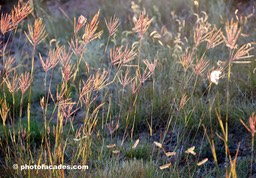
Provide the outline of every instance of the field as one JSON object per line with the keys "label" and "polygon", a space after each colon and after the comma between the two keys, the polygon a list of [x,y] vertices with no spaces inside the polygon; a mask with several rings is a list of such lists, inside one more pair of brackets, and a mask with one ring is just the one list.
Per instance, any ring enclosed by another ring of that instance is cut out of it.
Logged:
{"label": "field", "polygon": [[27,2],[3,4],[0,22],[0,116],[0,177],[89,177],[112,178],[127,177],[141,178],[156,177],[187,178],[214,177],[251,178],[256,177],[256,153],[254,149],[256,126],[256,62],[255,58],[256,16],[254,1],[235,1],[221,0],[214,2],[203,0],[147,0],[129,1],[113,0],[109,1],[97,0],[79,1],[59,0],[61,1],[31,0]]}

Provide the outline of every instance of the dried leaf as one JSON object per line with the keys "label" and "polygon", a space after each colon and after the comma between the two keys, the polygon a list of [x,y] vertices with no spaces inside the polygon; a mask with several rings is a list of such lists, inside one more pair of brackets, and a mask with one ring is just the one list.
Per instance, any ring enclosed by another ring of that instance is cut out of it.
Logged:
{"label": "dried leaf", "polygon": [[171,163],[169,163],[164,165],[163,165],[159,167],[161,170],[169,168],[171,165]]}
{"label": "dried leaf", "polygon": [[165,153],[167,157],[174,156],[176,155],[176,152],[167,152]]}
{"label": "dried leaf", "polygon": [[157,147],[162,148],[162,144],[158,142],[154,141],[154,143]]}
{"label": "dried leaf", "polygon": [[111,144],[106,146],[108,147],[106,148],[110,148],[108,149],[116,147],[116,144]]}
{"label": "dried leaf", "polygon": [[113,154],[119,154],[121,152],[118,150],[113,150],[113,152],[112,150]]}
{"label": "dried leaf", "polygon": [[137,139],[134,144],[133,143],[132,149],[135,149],[139,143],[139,139]]}
{"label": "dried leaf", "polygon": [[192,147],[191,147],[184,152],[188,154],[196,155],[196,152],[194,152],[195,146],[194,146]]}
{"label": "dried leaf", "polygon": [[208,158],[206,158],[201,161],[197,163],[197,166],[201,166],[202,165],[208,161]]}

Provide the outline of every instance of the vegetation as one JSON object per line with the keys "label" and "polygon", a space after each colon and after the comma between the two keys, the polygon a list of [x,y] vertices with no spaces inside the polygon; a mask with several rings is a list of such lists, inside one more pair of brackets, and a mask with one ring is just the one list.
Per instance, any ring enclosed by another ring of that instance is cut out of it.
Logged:
{"label": "vegetation", "polygon": [[[78,15],[72,20],[64,13],[66,19],[49,16],[37,3],[19,3],[9,12],[1,12],[0,85],[0,116],[2,120],[0,135],[0,162],[4,177],[225,177],[255,177],[255,152],[254,147],[256,127],[255,104],[256,89],[254,46],[255,29],[253,25],[254,12],[233,10],[234,4],[222,1],[217,3],[193,1],[173,1],[170,6],[169,2],[152,0],[153,6],[146,1],[132,2],[128,10],[111,12],[109,1],[101,4],[102,9],[90,17]],[[64,165],[74,168],[38,169],[34,167],[43,165],[53,166]],[[124,8],[121,2],[115,1],[117,7]],[[71,166],[87,166],[77,169]],[[181,6],[187,10],[182,11]]]}

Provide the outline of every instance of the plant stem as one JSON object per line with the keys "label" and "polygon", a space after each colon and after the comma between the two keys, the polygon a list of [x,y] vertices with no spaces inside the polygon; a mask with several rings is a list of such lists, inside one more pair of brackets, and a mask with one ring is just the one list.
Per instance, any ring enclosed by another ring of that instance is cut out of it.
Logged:
{"label": "plant stem", "polygon": [[[31,111],[31,103],[32,87],[32,83],[34,72],[34,65],[35,55],[36,45],[34,45],[33,48],[32,55],[31,70],[30,76],[31,78],[31,82],[29,90],[28,102],[27,111],[27,122],[28,126],[27,124],[28,130],[28,136],[30,136],[30,121],[31,117],[30,119]],[[28,144],[29,146],[29,141],[30,139],[29,138],[31,137],[28,137]]]}
{"label": "plant stem", "polygon": [[250,177],[252,178],[253,162],[254,162],[254,135],[252,135],[252,139],[251,142],[252,146],[251,151],[251,159],[250,172]]}
{"label": "plant stem", "polygon": [[[229,113],[229,108],[230,92],[230,83],[231,69],[232,53],[231,49],[229,52],[229,58],[230,56],[228,63],[228,77],[226,93],[226,113],[225,130],[225,160],[228,160],[228,143],[229,145],[228,138],[228,129]],[[226,166],[226,176],[228,176],[228,166]]]}
{"label": "plant stem", "polygon": [[21,122],[22,112],[23,98],[24,97],[23,94],[22,94],[20,102],[20,106],[19,117],[19,123],[21,127]]}

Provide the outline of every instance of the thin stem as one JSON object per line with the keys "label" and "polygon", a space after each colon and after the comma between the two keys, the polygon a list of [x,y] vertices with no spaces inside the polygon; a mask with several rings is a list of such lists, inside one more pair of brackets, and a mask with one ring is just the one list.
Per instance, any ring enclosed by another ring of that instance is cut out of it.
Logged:
{"label": "thin stem", "polygon": [[20,104],[19,115],[19,123],[21,127],[21,122],[22,112],[23,98],[24,96],[23,93],[20,100]]}
{"label": "thin stem", "polygon": [[13,117],[12,120],[13,118],[12,122],[14,123],[15,115],[15,99],[14,92],[12,92],[12,98],[13,112]]}
{"label": "thin stem", "polygon": [[108,37],[106,46],[104,52],[105,50],[105,54],[106,54],[107,48],[109,44],[110,38],[110,34]]}
{"label": "thin stem", "polygon": [[[230,83],[231,69],[232,53],[231,48],[229,52],[228,70],[228,79],[227,83],[226,100],[226,113],[225,130],[225,156],[226,156],[225,160],[228,160],[228,143],[229,145],[228,138],[228,129],[229,113],[229,108],[230,92]],[[228,176],[228,166],[226,166],[226,176]]]}
{"label": "thin stem", "polygon": [[251,142],[252,146],[251,151],[251,159],[250,172],[250,177],[252,178],[253,162],[254,162],[254,135],[252,135],[252,139]]}
{"label": "thin stem", "polygon": [[45,100],[47,100],[46,95],[46,89],[47,75],[47,71],[45,72],[44,85],[44,104],[42,110],[43,108],[43,113],[44,123],[45,135],[46,137],[47,128],[46,115],[47,109],[48,101]]}
{"label": "thin stem", "polygon": [[138,70],[137,68],[138,72],[138,73],[140,77],[140,63],[141,53],[142,41],[142,37],[140,37],[139,45],[138,50]]}
{"label": "thin stem", "polygon": [[[28,135],[30,135],[30,121],[31,117],[30,119],[31,113],[31,103],[32,87],[32,82],[31,82],[29,90],[28,104],[27,109],[27,119],[28,127],[27,125],[28,129]],[[34,63],[35,55],[36,45],[34,45],[32,53],[32,57],[31,68],[31,74],[30,72],[31,81],[33,80],[34,70]],[[29,144],[29,140],[30,140],[28,136],[28,146]]]}

